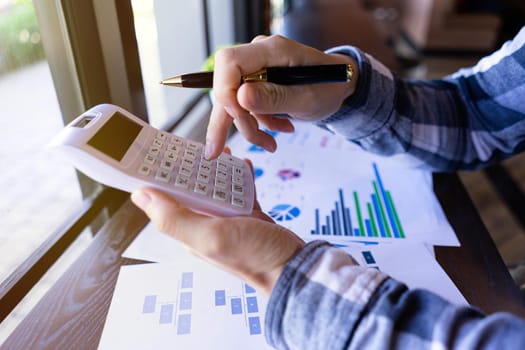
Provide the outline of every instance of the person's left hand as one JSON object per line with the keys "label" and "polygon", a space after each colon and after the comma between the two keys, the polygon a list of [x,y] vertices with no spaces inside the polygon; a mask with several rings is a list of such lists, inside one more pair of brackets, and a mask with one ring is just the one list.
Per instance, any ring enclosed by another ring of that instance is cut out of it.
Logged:
{"label": "person's left hand", "polygon": [[195,254],[235,274],[254,286],[258,290],[269,295],[288,260],[296,254],[305,244],[297,235],[282,226],[275,224],[271,218],[262,212],[257,200],[252,216],[240,217],[209,217],[194,212],[182,206],[170,196],[158,190],[145,188],[134,192],[131,197],[134,203],[144,211],[161,232],[168,234],[181,242]]}

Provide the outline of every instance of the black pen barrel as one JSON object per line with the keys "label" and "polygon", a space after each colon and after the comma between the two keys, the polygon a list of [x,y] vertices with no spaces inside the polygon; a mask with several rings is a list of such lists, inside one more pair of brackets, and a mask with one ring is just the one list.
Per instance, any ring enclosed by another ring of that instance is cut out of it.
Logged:
{"label": "black pen barrel", "polygon": [[267,77],[267,81],[277,84],[284,85],[296,85],[320,83],[335,82],[347,82],[347,65],[343,64],[337,64],[335,65],[307,66],[289,67],[269,67],[266,69]]}

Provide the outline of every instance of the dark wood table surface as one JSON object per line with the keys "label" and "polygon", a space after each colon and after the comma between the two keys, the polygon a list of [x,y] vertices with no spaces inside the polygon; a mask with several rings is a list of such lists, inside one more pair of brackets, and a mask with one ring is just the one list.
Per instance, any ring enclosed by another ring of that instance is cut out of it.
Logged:
{"label": "dark wood table surface", "polygon": [[[97,234],[88,248],[71,266],[0,347],[2,349],[96,349],[100,339],[120,268],[123,265],[142,262],[122,258],[121,254],[133,240],[148,221],[144,214],[135,207],[131,202],[127,201]],[[436,247],[437,259],[470,303],[489,313],[500,311],[508,311],[525,318],[525,306],[523,298],[508,272],[480,218],[457,175],[453,174],[434,174],[434,189],[461,243],[461,247]]]}

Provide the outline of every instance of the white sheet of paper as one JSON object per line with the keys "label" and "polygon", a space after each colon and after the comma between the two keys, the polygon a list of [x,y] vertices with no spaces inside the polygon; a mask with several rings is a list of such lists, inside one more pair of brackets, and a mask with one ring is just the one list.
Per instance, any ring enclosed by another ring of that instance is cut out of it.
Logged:
{"label": "white sheet of paper", "polygon": [[280,224],[290,229],[306,240],[324,239],[337,244],[345,244],[351,242],[423,242],[434,245],[458,246],[459,242],[448,222],[433,192],[431,173],[398,165],[392,159],[373,155],[359,149],[354,145],[318,127],[304,123],[295,123],[297,129],[293,134],[273,133],[278,143],[278,150],[272,154],[250,144],[239,134],[234,135],[228,142],[236,156],[252,159],[256,180],[257,197],[264,211],[269,213]]}
{"label": "white sheet of paper", "polygon": [[360,265],[377,268],[395,279],[404,283],[410,288],[425,289],[437,294],[451,302],[457,304],[469,304],[453,282],[432,255],[424,244],[384,244],[375,246],[351,245],[341,248],[351,255]]}
{"label": "white sheet of paper", "polygon": [[[407,284],[411,288],[419,288],[428,289],[454,303],[466,303],[466,301],[453,282],[435,259],[433,253],[426,244],[418,243],[366,245],[352,243],[341,248],[353,256],[362,266],[375,266],[392,277]],[[166,263],[177,262],[189,255],[179,242],[161,233],[150,223],[144,229],[122,256],[143,260]],[[375,258],[376,264],[368,264],[362,252],[370,252]]]}
{"label": "white sheet of paper", "polygon": [[125,266],[121,269],[99,345],[100,350],[124,349],[128,350],[167,349],[269,349],[264,337],[264,318],[267,300],[241,280],[190,255],[179,255],[176,262]]}

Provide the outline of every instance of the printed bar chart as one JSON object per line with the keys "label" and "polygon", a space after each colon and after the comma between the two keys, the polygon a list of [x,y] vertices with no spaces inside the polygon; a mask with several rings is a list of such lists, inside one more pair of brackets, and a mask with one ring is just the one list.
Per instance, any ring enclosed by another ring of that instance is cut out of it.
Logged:
{"label": "printed bar chart", "polygon": [[[338,194],[338,200],[334,202],[334,206],[329,215],[322,217],[320,208],[315,209],[315,228],[310,231],[312,235],[352,236],[361,237],[405,238],[405,234],[391,193],[385,187],[376,163],[372,163],[374,177],[370,197],[370,201],[363,204],[357,191],[352,191],[351,202],[354,205],[353,212],[345,202],[345,193],[343,189],[339,187]],[[356,222],[352,222],[352,212]]]}

